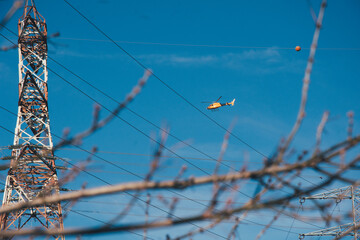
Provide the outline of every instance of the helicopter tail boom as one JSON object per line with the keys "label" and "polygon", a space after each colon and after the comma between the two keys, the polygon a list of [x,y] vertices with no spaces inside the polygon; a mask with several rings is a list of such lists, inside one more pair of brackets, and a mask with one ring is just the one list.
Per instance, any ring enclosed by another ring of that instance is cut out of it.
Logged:
{"label": "helicopter tail boom", "polygon": [[228,104],[232,106],[233,106],[235,101],[235,99],[234,99]]}

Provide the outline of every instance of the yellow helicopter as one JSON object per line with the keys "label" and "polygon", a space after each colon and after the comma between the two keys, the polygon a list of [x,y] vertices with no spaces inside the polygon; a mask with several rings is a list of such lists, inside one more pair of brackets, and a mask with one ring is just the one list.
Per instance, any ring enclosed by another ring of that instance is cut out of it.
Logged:
{"label": "yellow helicopter", "polygon": [[[207,108],[209,110],[215,110],[223,106],[231,106],[229,105],[233,106],[235,101],[235,100],[234,98],[231,102],[221,103],[217,102],[221,99],[222,96],[220,96],[216,101],[212,102],[211,103]],[[202,102],[205,103],[209,103],[207,102]]]}

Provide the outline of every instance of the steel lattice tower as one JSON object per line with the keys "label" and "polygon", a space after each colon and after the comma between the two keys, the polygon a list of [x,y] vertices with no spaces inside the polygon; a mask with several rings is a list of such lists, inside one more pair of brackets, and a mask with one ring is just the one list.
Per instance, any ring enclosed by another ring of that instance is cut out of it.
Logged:
{"label": "steel lattice tower", "polygon": [[351,185],[346,187],[336,189],[326,192],[318,194],[308,197],[302,197],[300,201],[304,201],[307,199],[335,199],[336,201],[340,201],[344,199],[350,199],[352,202],[352,215],[353,221],[349,223],[329,228],[327,228],[308,233],[304,234],[300,234],[300,238],[304,238],[306,236],[339,236],[343,234],[346,234],[354,237],[354,240],[360,240],[360,235],[358,227],[360,224],[360,191],[359,187],[355,187]]}
{"label": "steel lattice tower", "polygon": [[[18,27],[19,39],[18,37],[19,59],[19,91],[18,112],[10,166],[7,177],[5,189],[3,197],[3,205],[7,205],[25,201],[26,202],[45,195],[58,194],[59,190],[58,180],[53,153],[53,146],[50,129],[50,123],[48,111],[48,93],[47,82],[48,78],[47,65],[47,27],[44,19],[38,12],[35,6],[34,0],[27,0],[26,3],[23,16],[19,19]],[[0,215],[0,230],[19,230],[31,224],[32,227],[38,227],[48,229],[58,228],[63,229],[63,219],[61,206],[59,202],[58,204],[48,204],[40,206],[27,208],[6,214]],[[54,239],[64,239],[64,236],[53,236]]]}

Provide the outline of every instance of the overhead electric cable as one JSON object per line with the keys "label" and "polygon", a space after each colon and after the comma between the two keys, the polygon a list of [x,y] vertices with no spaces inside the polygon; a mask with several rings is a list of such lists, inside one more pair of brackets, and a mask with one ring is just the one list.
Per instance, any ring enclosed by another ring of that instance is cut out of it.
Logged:
{"label": "overhead electric cable", "polygon": [[[113,114],[111,110],[107,108],[77,87],[52,70],[48,67],[49,70],[79,91],[101,106],[108,111]],[[131,174],[132,175],[139,177],[140,179],[144,178],[140,176],[139,175],[125,169],[111,162],[92,153],[91,152],[76,145],[73,145],[76,147],[95,156],[100,159],[101,159],[106,162]],[[177,156],[204,173],[208,175],[212,175],[196,165],[192,163],[180,156],[170,149],[163,145],[164,149],[165,149]],[[157,144],[161,144],[159,142],[148,135],[125,120],[119,116],[117,115],[113,115],[116,117],[122,120],[133,128],[149,138],[151,140],[157,143]],[[243,192],[236,189],[234,190],[236,191],[247,197],[251,199],[254,199],[251,196]],[[168,189],[168,191],[181,196],[186,197],[186,196]],[[2,36],[6,39],[11,42],[11,40],[10,40],[0,33],[1,37]],[[60,139],[64,139],[54,134],[51,134]],[[207,206],[201,203],[197,202],[199,204],[203,205],[207,207]],[[17,114],[12,113],[12,114],[16,115]],[[8,112],[10,112],[9,109]]]}
{"label": "overhead electric cable", "polygon": [[[289,47],[267,46],[247,46],[231,45],[227,45],[205,44],[198,44],[176,43],[154,42],[132,41],[124,41],[114,40],[115,42],[120,43],[128,44],[149,45],[170,46],[193,47],[219,48],[223,48],[246,49],[271,49],[290,50],[294,50],[294,47]],[[92,42],[111,42],[113,41],[97,39],[81,38],[59,37],[56,39],[63,40],[85,41]],[[328,48],[316,48],[319,50],[333,50],[354,51],[360,51],[360,48],[348,48],[334,47],[330,47]],[[303,48],[301,49],[306,50],[311,49],[309,48]]]}
{"label": "overhead electric cable", "polygon": [[[215,123],[222,128],[231,135],[237,139],[242,142],[250,148],[264,157],[269,161],[269,157],[268,157],[242,140],[222,126],[221,126],[214,120],[204,113],[181,95],[169,86],[153,73],[152,73],[154,77],[167,86],[167,87],[178,95],[204,115]],[[67,4],[77,12],[92,25],[105,36],[125,53],[130,57],[143,68],[148,71],[148,68],[139,61],[123,48],[119,45],[113,40],[104,32],[93,23],[85,16],[67,1],[65,0],[64,0]],[[82,79],[64,66],[53,59],[49,57],[51,59],[56,63],[61,66],[86,83],[96,89],[103,94],[113,100],[117,102],[117,101],[110,96],[86,81]],[[139,117],[156,127],[166,132],[166,131],[162,129],[148,120],[133,111],[125,106],[127,109]],[[199,151],[192,146],[173,136],[173,137],[189,146],[190,147],[198,151]],[[296,176],[314,185],[317,185],[300,176]],[[16,35],[16,34],[4,26],[3,27],[5,28],[9,31]],[[221,162],[221,164],[229,167],[231,167],[227,165]],[[4,36],[2,35],[6,39],[11,42],[11,41]],[[71,86],[71,83],[67,81],[65,82],[68,82]]]}
{"label": "overhead electric cable", "polygon": [[[158,144],[161,144],[157,141],[127,121],[123,118],[116,114],[115,114],[109,109],[79,88],[72,83],[61,76],[48,67],[48,69],[56,75],[61,79],[77,90],[90,99],[106,110],[110,113],[130,126],[151,140]],[[133,113],[145,120],[149,123],[170,135],[179,141],[185,144],[208,157],[212,158],[215,162],[216,159],[185,142],[149,121],[128,108],[126,108]],[[85,82],[92,87],[112,100],[118,103],[120,103],[110,96],[94,86],[66,67],[55,60],[51,59],[56,63],[62,67],[81,80]],[[206,174],[211,176],[211,174],[184,158],[180,156],[168,148],[164,146],[164,148],[180,158],[184,161]],[[220,164],[228,167],[236,171],[237,170],[228,165],[220,161]],[[236,189],[236,191],[252,199],[252,197]],[[226,129],[227,128],[221,127],[228,133],[233,136],[231,132]],[[2,36],[10,42],[13,42],[10,40],[0,33]],[[289,193],[281,189],[279,190],[285,193],[289,195]],[[16,34],[7,28],[6,29],[14,34]],[[108,37],[108,36],[99,29],[103,34]],[[121,47],[114,42],[118,46],[122,49]],[[99,28],[94,25],[97,29]],[[197,109],[201,112],[203,111]],[[204,112],[203,114],[207,116]],[[130,54],[128,55],[133,57]],[[264,154],[264,156],[268,159]]]}
{"label": "overhead electric cable", "polygon": [[[180,139],[171,133],[167,130],[160,127],[144,117],[132,110],[128,107],[124,105],[124,108],[153,126],[154,127],[164,132],[178,141],[196,151],[211,159],[217,163],[217,159],[204,152],[188,143]],[[120,102],[111,96],[89,82],[65,66],[54,59],[52,57],[48,56],[49,60],[50,59],[70,73],[94,89],[114,102],[118,104],[122,104]],[[112,113],[112,111],[106,108],[101,104],[97,101],[91,97],[79,88],[56,73],[48,67],[49,70],[54,73],[61,79],[93,101],[103,107],[111,113]],[[235,171],[237,171],[237,170],[230,166],[222,162],[219,163]],[[14,32],[9,29],[5,27],[3,27],[7,30],[15,35],[16,35]],[[183,157],[176,156],[179,158],[183,159]]]}
{"label": "overhead electric cable", "polygon": [[[286,240],[287,240],[292,229],[295,221],[295,215],[294,215],[291,225],[288,231],[286,236]],[[297,216],[300,209],[301,206],[299,206],[296,214]]]}
{"label": "overhead electric cable", "polygon": [[[66,162],[84,172],[92,176],[109,185],[111,185],[111,184],[104,180],[92,174],[85,170],[80,168],[73,164],[67,161],[62,158],[57,157],[59,156],[53,155],[55,156],[62,160],[66,161]],[[171,192],[179,195],[186,198],[188,200],[190,200],[206,207],[208,206],[195,200],[187,197],[185,196],[169,190]],[[134,197],[143,202],[145,202],[145,200],[142,200],[142,199],[131,194],[125,191],[124,193]],[[153,207],[154,207],[166,213],[171,214],[166,211],[151,204],[149,205]],[[320,228],[316,225],[302,220],[298,220],[300,221],[313,226]],[[0,125],[0,129],[1,128],[13,134],[13,132],[7,129]],[[58,138],[60,138],[54,134],[51,134]],[[289,216],[291,215],[283,214]],[[174,215],[175,217],[180,218],[178,217]],[[192,224],[190,221],[189,224]],[[200,226],[194,225],[198,227]],[[97,155],[92,154],[95,156]],[[212,233],[211,230],[210,233]],[[251,220],[246,220],[249,221]],[[3,108],[2,106],[1,108]],[[271,226],[270,228],[272,228]]]}
{"label": "overhead electric cable", "polygon": [[[168,214],[168,215],[176,218],[180,220],[182,220],[182,218],[177,216],[172,213],[165,210],[157,206],[150,203],[148,203],[144,200],[137,196],[128,192],[129,191],[123,191],[124,193],[129,195],[130,196],[155,208],[163,212]],[[186,222],[186,223],[194,226],[205,231],[224,239],[226,239],[227,238],[208,229],[204,229],[196,224],[192,222]],[[81,168],[77,167],[79,166],[74,165],[69,162],[65,160],[66,162],[84,172],[94,177],[94,175]],[[13,135],[15,133],[6,128],[0,125],[0,127]],[[112,184],[98,177],[96,177],[96,178],[109,185],[113,185]],[[172,191],[171,190],[167,190],[169,191],[182,196],[183,197],[187,197],[185,196],[180,194]],[[89,152],[89,154],[100,158],[101,157],[97,156],[93,153]],[[205,204],[198,202],[197,201],[198,204],[207,206]],[[53,155],[62,160],[64,160],[64,159],[57,157],[59,156]],[[54,136],[59,138],[59,137],[52,133]],[[72,145],[78,147],[80,146]],[[137,175],[138,176],[137,174],[133,174],[133,175]],[[131,171],[125,170],[129,172]],[[141,176],[139,177],[143,179]]]}
{"label": "overhead electric cable", "polygon": [[[181,96],[183,95],[181,95],[175,91],[167,85],[164,86],[166,86],[175,93],[181,97],[190,104],[204,114],[210,119],[212,119],[208,116],[195,106],[191,104],[188,100],[185,100],[187,99]],[[266,157],[266,156],[259,152],[255,149],[243,141],[244,140],[238,139],[241,141],[245,144],[247,145],[255,151],[257,152],[265,157]],[[224,128],[224,130],[228,132],[233,136],[234,136],[233,134]],[[142,65],[142,68],[143,66],[146,70],[145,66]],[[157,78],[161,81],[158,77],[154,76]],[[223,128],[220,124],[219,126]],[[67,2],[66,0],[63,1]],[[132,55],[127,54],[130,56]],[[213,120],[211,121],[215,121],[216,120]],[[124,49],[123,51],[125,51],[127,53]],[[137,60],[135,59],[134,59],[135,61]],[[142,63],[138,62],[139,63],[141,64]],[[55,72],[54,73],[57,75]],[[218,122],[214,122],[216,123]],[[237,138],[236,136],[235,138]]]}
{"label": "overhead electric cable", "polygon": [[[153,76],[157,79],[164,85],[178,96],[203,115],[232,136],[247,146],[254,151],[263,156],[266,160],[270,160],[270,158],[240,138],[236,135],[229,131],[224,127],[212,118],[202,111],[183,96],[173,88],[166,83],[162,80],[154,73],[153,72]],[[96,29],[103,35],[113,43],[122,51],[128,56],[132,59],[140,66],[145,70],[149,70],[149,68],[147,67],[141,62],[131,54],[118,44],[107,34],[99,28],[99,27],[83,14],[76,8],[66,0],[63,0],[74,10],[90,24]],[[297,176],[300,178],[306,181],[305,179],[300,176]]]}
{"label": "overhead electric cable", "polygon": [[[98,150],[97,152],[99,153],[115,155],[136,156],[151,157],[154,155],[150,154],[141,153],[127,152],[112,151],[106,150]],[[213,162],[214,160],[210,158],[203,158],[187,156],[181,156],[183,157],[190,160],[208,161],[212,161]],[[135,165],[142,166],[140,165],[146,166],[144,165],[148,166],[148,164],[143,164],[131,162],[123,162],[122,160],[121,164]],[[174,156],[166,155],[162,155],[161,158],[168,158],[173,160],[178,159],[180,158],[176,156]],[[241,160],[232,160],[222,159],[222,161],[232,163],[237,163],[244,162]],[[81,151],[83,150],[68,148],[61,148],[62,150],[69,151]],[[251,163],[262,164],[264,163],[261,161],[251,160]],[[333,168],[338,169],[338,167],[336,166],[323,166],[323,168]],[[171,166],[166,166],[169,167],[173,167]]]}
{"label": "overhead electric cable", "polygon": [[[105,224],[107,224],[107,222],[100,220],[97,218],[90,216],[87,215],[83,213],[80,213],[85,211],[78,210],[66,209],[65,207],[65,210],[75,213],[79,215],[98,222]],[[129,230],[126,231],[128,232],[135,235],[142,237],[144,240],[144,236],[145,238],[145,239],[155,240],[156,239],[147,236],[145,237],[145,236],[136,232]]]}
{"label": "overhead electric cable", "polygon": [[[82,212],[87,213],[102,214],[106,214],[113,215],[117,213],[112,212],[101,211],[91,210],[81,210],[77,209],[75,210],[70,210],[73,211]],[[253,225],[266,226],[266,224],[264,224],[252,221],[248,221],[247,219],[241,219],[241,221],[244,221],[248,223],[241,223],[240,221],[240,224],[249,225]],[[284,228],[288,228],[288,226],[282,225],[274,225],[274,230],[282,231],[284,232],[288,232],[288,230],[280,229],[278,228],[280,227]],[[148,217],[155,218],[161,218],[165,219],[168,217],[162,216],[155,216],[151,215]],[[303,229],[312,229],[314,228],[298,227],[294,227],[292,228]],[[128,214],[131,216],[144,216],[141,214]],[[225,223],[229,223],[233,224],[233,221],[225,221],[227,220],[221,222]],[[294,232],[290,231],[291,234],[300,234],[295,232]],[[211,221],[213,220],[209,220],[205,219],[204,221]]]}
{"label": "overhead electric cable", "polygon": [[[89,95],[69,81],[64,78],[58,74],[48,67],[48,69],[56,75],[61,79],[77,90],[90,99],[106,110],[111,114],[118,118],[151,140],[158,144],[160,144],[159,142],[148,135],[138,128],[133,125],[117,114],[115,114],[109,109]],[[155,127],[164,132],[168,134],[172,137],[193,149],[206,156],[216,161],[217,160],[204,152],[196,148],[175,136],[168,131],[165,130],[138,114],[132,110],[125,106],[126,110],[127,109],[137,116],[141,118]],[[56,63],[75,76],[95,89],[115,102],[121,105],[121,103],[113,98],[84,79],[66,67],[50,57],[48,58],[52,59]],[[211,174],[184,158],[180,156],[168,148],[164,146],[164,148],[194,167],[206,174],[211,176]],[[237,170],[223,162],[219,162],[220,164],[228,167],[233,170],[238,171]],[[250,198],[250,196],[238,190],[235,190],[240,193]],[[278,189],[286,194],[290,194],[282,189]],[[224,128],[227,132],[231,134],[231,132]],[[12,41],[8,39],[2,35],[6,39],[11,42]],[[10,30],[6,28],[9,32]]]}
{"label": "overhead electric cable", "polygon": [[[181,196],[187,199],[204,206],[207,207],[209,207],[208,206],[202,203],[178,193],[171,190],[168,190],[168,191]],[[129,193],[125,191],[124,193],[134,197],[139,200],[146,203],[146,201]],[[310,225],[314,226],[318,228],[322,228],[318,226],[309,222],[307,222],[302,220],[298,220],[300,221]],[[158,207],[151,204],[149,204],[149,205],[166,213],[171,214],[164,210]],[[0,129],[1,128],[9,132],[9,133],[14,134],[13,132],[0,125]],[[78,167],[75,165],[72,166],[79,168],[82,171],[92,176],[94,175],[92,174],[91,174]],[[102,159],[102,158],[90,152],[87,153],[91,154],[96,157]],[[62,139],[62,138],[57,136],[56,134],[52,133],[55,137]],[[190,222],[188,223],[191,224],[200,228],[200,227]],[[82,148],[76,145],[72,145],[76,147],[77,147],[81,149]],[[283,214],[287,216],[291,216],[284,213]],[[102,181],[106,183],[106,181],[104,180],[100,180]],[[3,110],[5,108],[0,106]],[[106,184],[110,185],[112,184],[108,183]],[[174,215],[176,217],[180,219],[182,218],[180,218]],[[252,198],[251,196],[248,198]],[[11,114],[11,111],[7,111],[10,112]],[[99,179],[98,177],[95,178]],[[211,230],[210,233],[212,233]],[[83,150],[86,151],[88,150]],[[276,211],[275,208],[274,210]],[[14,114],[13,112],[12,114]]]}
{"label": "overhead electric cable", "polygon": [[[60,78],[69,84],[83,94],[89,98],[111,114],[115,115],[113,116],[119,119],[146,137],[152,141],[157,144],[162,145],[159,141],[155,139],[134,125],[117,114],[115,114],[108,108],[96,100],[92,97],[76,86],[52,70],[48,67],[48,69]],[[193,163],[182,157],[175,152],[169,148],[165,146],[163,146],[164,149],[175,155],[180,158],[187,163],[191,165],[197,169],[205,174],[210,175],[212,175]],[[116,164],[112,163],[110,164],[114,165]],[[243,192],[242,194],[246,196]]]}
{"label": "overhead electric cable", "polygon": [[[216,162],[218,160],[217,159],[204,152],[203,151],[180,139],[165,129],[160,127],[144,117],[134,111],[125,105],[124,108],[131,112],[133,114],[142,119],[154,127],[164,132],[178,141],[196,151],[211,159]],[[108,94],[101,90],[97,87],[93,85],[78,75],[54,59],[50,57],[49,56],[50,59],[62,67],[69,72],[94,89],[113,101],[118,104],[122,104],[119,101],[112,97]],[[232,167],[222,162],[219,163],[221,164],[236,171],[237,170]],[[76,87],[77,90],[79,90],[76,86],[67,81],[60,77],[63,80],[69,84],[73,87]],[[101,104],[92,98],[90,99],[99,104]],[[180,157],[176,156],[179,158],[183,158],[184,157]]]}
{"label": "overhead electric cable", "polygon": [[[147,134],[146,133],[135,126],[128,121],[121,117],[117,114],[115,114],[108,108],[89,95],[69,81],[64,78],[56,72],[51,69],[48,66],[47,69],[53,73],[61,79],[67,83],[75,89],[96,103],[115,117],[119,119],[140,133],[155,143],[161,145],[161,143],[157,140]],[[206,174],[209,175],[209,173],[208,173],[201,168],[182,157],[164,145],[163,148],[180,158],[182,159],[189,164]],[[10,40],[2,34],[0,32],[0,35],[9,41],[13,42]],[[110,164],[115,165],[115,164],[108,161]]]}
{"label": "overhead electric cable", "polygon": [[[104,106],[89,95],[73,84],[52,70],[48,67],[48,69],[60,78],[76,89],[89,98],[93,101],[97,103],[112,114],[113,114],[111,110]],[[151,140],[158,144],[160,144],[159,142],[148,135],[127,121],[118,115],[115,114],[113,115],[126,123],[133,128],[147,137]],[[164,150],[165,149],[177,156],[204,173],[208,175],[212,175],[201,168],[195,165],[177,154],[170,149],[164,146]],[[249,198],[253,199],[254,198],[238,190],[235,190],[238,192]],[[133,175],[137,175],[127,170],[123,170]],[[9,41],[13,42],[10,40],[0,33],[1,37],[2,36]],[[108,162],[113,165],[117,165],[109,161],[105,160],[104,161]],[[232,135],[232,133],[228,131],[228,130],[224,128],[227,132]],[[118,168],[123,169],[122,167],[117,166]],[[201,110],[198,111],[202,112]],[[101,159],[103,158],[98,157]],[[142,178],[141,175],[140,178]]]}
{"label": "overhead electric cable", "polygon": [[[128,203],[116,202],[112,202],[114,201],[109,202],[105,201],[87,200],[78,200],[77,202],[92,204],[96,204],[100,205],[100,209],[103,209],[102,205],[111,205],[113,206],[118,205],[122,205],[126,206],[127,204]],[[271,214],[255,212],[251,212],[249,213],[248,213],[247,217],[252,216],[250,217],[262,218],[269,217],[273,217],[273,215]],[[198,210],[198,208],[194,207],[189,207],[185,206],[185,207],[180,206],[175,209],[177,209],[183,211],[191,211]],[[324,217],[311,217],[312,222],[313,221],[322,221]],[[162,198],[167,199],[173,199],[173,197],[170,197],[162,196]],[[201,199],[197,199],[195,200],[207,202],[208,200]],[[234,204],[245,204],[245,201],[244,203],[234,202]],[[226,203],[226,201],[222,201],[220,200],[217,202],[222,203]],[[142,197],[146,198],[148,196],[143,195],[139,196]],[[188,199],[177,198],[180,200],[186,200]],[[293,218],[289,216],[285,216],[291,219]],[[156,197],[154,194],[154,198],[156,199]],[[90,208],[93,209],[97,207],[95,207]],[[286,226],[287,229],[290,226]]]}
{"label": "overhead electric cable", "polygon": [[[239,137],[228,130],[220,124],[215,120],[202,111],[188,100],[182,95],[177,91],[165,82],[159,77],[154,73],[152,73],[152,75],[170,90],[178,96],[203,115],[222,129],[251,149],[261,155],[267,159],[269,158],[264,154],[255,148]],[[103,31],[89,19],[84,15],[77,9],[66,0],[63,1],[67,3],[67,4],[81,16],[90,24],[95,28],[103,35],[113,43],[122,51],[128,56],[132,59],[141,67],[145,70],[149,70],[149,68],[147,67],[141,62],[131,54],[118,44],[108,35]]]}

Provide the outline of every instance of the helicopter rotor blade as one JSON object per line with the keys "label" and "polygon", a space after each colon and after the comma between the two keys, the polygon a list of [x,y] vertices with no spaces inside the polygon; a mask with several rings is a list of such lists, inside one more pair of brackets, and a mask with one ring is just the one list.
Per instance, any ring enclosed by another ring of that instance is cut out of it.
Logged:
{"label": "helicopter rotor blade", "polygon": [[214,102],[204,101],[202,102],[200,103],[212,103]]}
{"label": "helicopter rotor blade", "polygon": [[221,95],[215,102],[218,102],[222,97]]}

